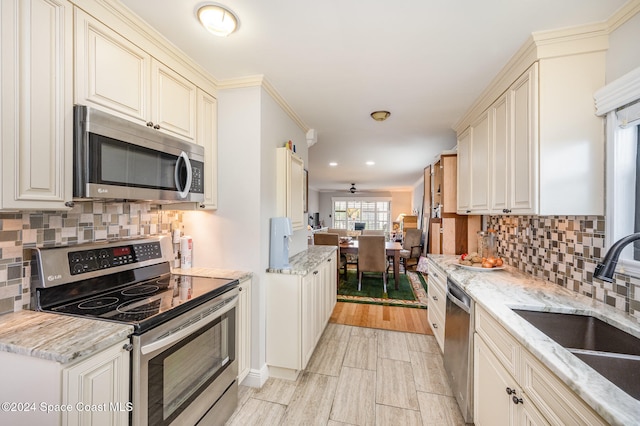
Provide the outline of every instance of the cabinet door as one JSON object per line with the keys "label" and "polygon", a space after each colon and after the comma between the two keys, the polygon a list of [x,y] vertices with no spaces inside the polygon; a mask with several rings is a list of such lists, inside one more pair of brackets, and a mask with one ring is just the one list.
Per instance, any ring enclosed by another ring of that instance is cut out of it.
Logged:
{"label": "cabinet door", "polygon": [[300,158],[292,154],[291,159],[290,179],[291,183],[290,193],[291,197],[290,206],[290,216],[293,228],[295,230],[303,229],[306,222],[304,219],[304,201],[303,197],[304,185],[304,164],[301,158]]}
{"label": "cabinet door", "polygon": [[90,410],[74,410],[63,414],[63,423],[67,425],[128,425],[129,412],[131,408],[129,398],[129,352],[123,348],[129,341],[125,340],[98,354],[78,364],[63,370],[63,404],[69,404],[76,408],[78,403],[84,406],[107,406],[106,411]]}
{"label": "cabinet door", "polygon": [[72,146],[73,124],[72,108],[73,102],[73,37],[73,25],[72,4],[64,0],[2,0],[0,8],[2,30],[1,43],[0,77],[1,105],[0,109],[1,185],[0,209],[47,209],[66,210],[65,202],[72,199]]}
{"label": "cabinet door", "polygon": [[508,96],[505,95],[500,98],[490,107],[492,120],[491,143],[491,156],[492,160],[491,175],[491,211],[498,214],[507,213],[503,211],[509,208],[508,191],[510,179],[509,178],[509,154],[510,152],[509,143],[511,139],[509,132],[510,128],[510,114]]}
{"label": "cabinet door", "polygon": [[197,108],[198,112],[198,129],[196,142],[205,147],[205,167],[204,171],[205,189],[205,198],[201,208],[214,210],[217,209],[218,169],[217,126],[217,101],[214,97],[199,89],[197,92],[198,100],[198,104]]}
{"label": "cabinet door", "polygon": [[316,292],[318,271],[316,270],[305,276],[302,280],[302,298],[301,309],[302,319],[301,330],[302,334],[301,338],[302,348],[302,362],[301,369],[305,369],[315,347],[316,314],[317,298]]}
{"label": "cabinet door", "polygon": [[238,382],[242,382],[248,374],[250,370],[251,338],[251,278],[240,282],[240,290],[238,305],[238,357]]}
{"label": "cabinet door", "polygon": [[469,128],[458,137],[457,160],[458,164],[457,169],[457,210],[458,214],[467,214],[471,212],[470,210],[471,180],[470,169],[471,165],[470,158],[471,129]]}
{"label": "cabinet door", "polygon": [[516,81],[509,90],[513,106],[512,138],[510,158],[511,166],[510,172],[511,176],[510,213],[519,214],[536,213],[538,208],[537,184],[538,180],[538,151],[537,128],[538,124],[537,97],[537,67],[534,66]]}
{"label": "cabinet door", "polygon": [[516,382],[508,373],[481,338],[475,333],[474,344],[474,423],[478,426],[496,426],[516,424],[516,407],[507,391],[508,389],[515,390],[517,395],[522,392],[516,388]]}
{"label": "cabinet door", "polygon": [[470,187],[470,210],[474,213],[487,213],[489,206],[489,174],[490,160],[489,155],[490,125],[489,110],[487,110],[481,116],[471,127],[472,131],[470,145],[470,176],[471,180]]}
{"label": "cabinet door", "polygon": [[154,127],[163,132],[190,142],[195,142],[196,134],[196,86],[174,71],[156,60],[152,60],[151,94],[152,104],[151,118]]}
{"label": "cabinet door", "polygon": [[150,101],[150,72],[151,56],[103,24],[76,8],[76,42],[75,59],[76,103],[95,107],[145,125],[151,118],[149,107]]}

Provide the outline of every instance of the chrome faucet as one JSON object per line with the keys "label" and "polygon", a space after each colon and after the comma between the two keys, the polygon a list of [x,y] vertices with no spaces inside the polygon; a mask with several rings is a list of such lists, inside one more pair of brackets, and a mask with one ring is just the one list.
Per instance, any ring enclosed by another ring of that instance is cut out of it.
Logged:
{"label": "chrome faucet", "polygon": [[606,254],[604,260],[597,264],[594,273],[594,277],[609,282],[614,282],[613,278],[620,254],[627,245],[637,240],[640,240],[640,231],[639,233],[635,233],[622,238],[613,244]]}

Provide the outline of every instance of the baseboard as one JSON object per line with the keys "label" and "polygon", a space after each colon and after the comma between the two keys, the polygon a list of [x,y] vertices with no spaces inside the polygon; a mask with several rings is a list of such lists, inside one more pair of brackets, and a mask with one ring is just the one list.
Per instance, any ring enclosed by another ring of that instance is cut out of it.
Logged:
{"label": "baseboard", "polygon": [[241,384],[247,386],[257,388],[261,388],[269,377],[269,369],[265,363],[260,369],[251,369]]}

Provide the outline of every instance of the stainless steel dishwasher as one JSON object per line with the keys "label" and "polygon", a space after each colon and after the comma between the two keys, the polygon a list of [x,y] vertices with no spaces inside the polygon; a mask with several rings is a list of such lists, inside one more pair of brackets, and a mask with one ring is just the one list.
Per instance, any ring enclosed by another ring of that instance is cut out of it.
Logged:
{"label": "stainless steel dishwasher", "polygon": [[464,291],[463,289],[450,279],[447,279],[447,294],[445,320],[444,355],[444,365],[452,391],[459,405],[465,423],[473,423],[473,320],[474,302]]}

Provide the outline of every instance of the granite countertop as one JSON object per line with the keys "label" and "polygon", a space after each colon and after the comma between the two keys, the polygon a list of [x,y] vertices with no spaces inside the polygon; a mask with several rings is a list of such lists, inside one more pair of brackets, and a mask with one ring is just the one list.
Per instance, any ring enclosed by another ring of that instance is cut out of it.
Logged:
{"label": "granite countertop", "polygon": [[289,259],[290,267],[286,269],[282,269],[268,268],[266,272],[286,274],[305,275],[315,268],[331,254],[338,250],[338,246],[309,246],[308,249],[301,252],[295,255]]}
{"label": "granite countertop", "polygon": [[0,351],[7,352],[49,360],[63,364],[67,364],[83,357],[89,356],[109,347],[118,342],[128,338],[133,331],[134,326],[103,321],[98,324],[95,320],[64,315],[24,310],[0,316]]}
{"label": "granite countertop", "polygon": [[603,303],[571,291],[556,284],[527,275],[510,266],[500,271],[475,271],[463,268],[457,264],[457,256],[439,255],[429,255],[430,259],[443,269],[457,284],[461,285],[477,304],[483,307],[529,351],[551,370],[604,419],[609,423],[622,425],[637,424],[640,413],[640,402],[623,391],[521,317],[511,309],[522,309],[591,315],[633,335],[640,338],[640,325],[635,318]]}
{"label": "granite countertop", "polygon": [[194,268],[186,269],[176,268],[171,271],[174,274],[181,275],[205,277],[212,278],[235,279],[242,281],[251,278],[252,274],[251,272],[232,270],[213,268]]}

